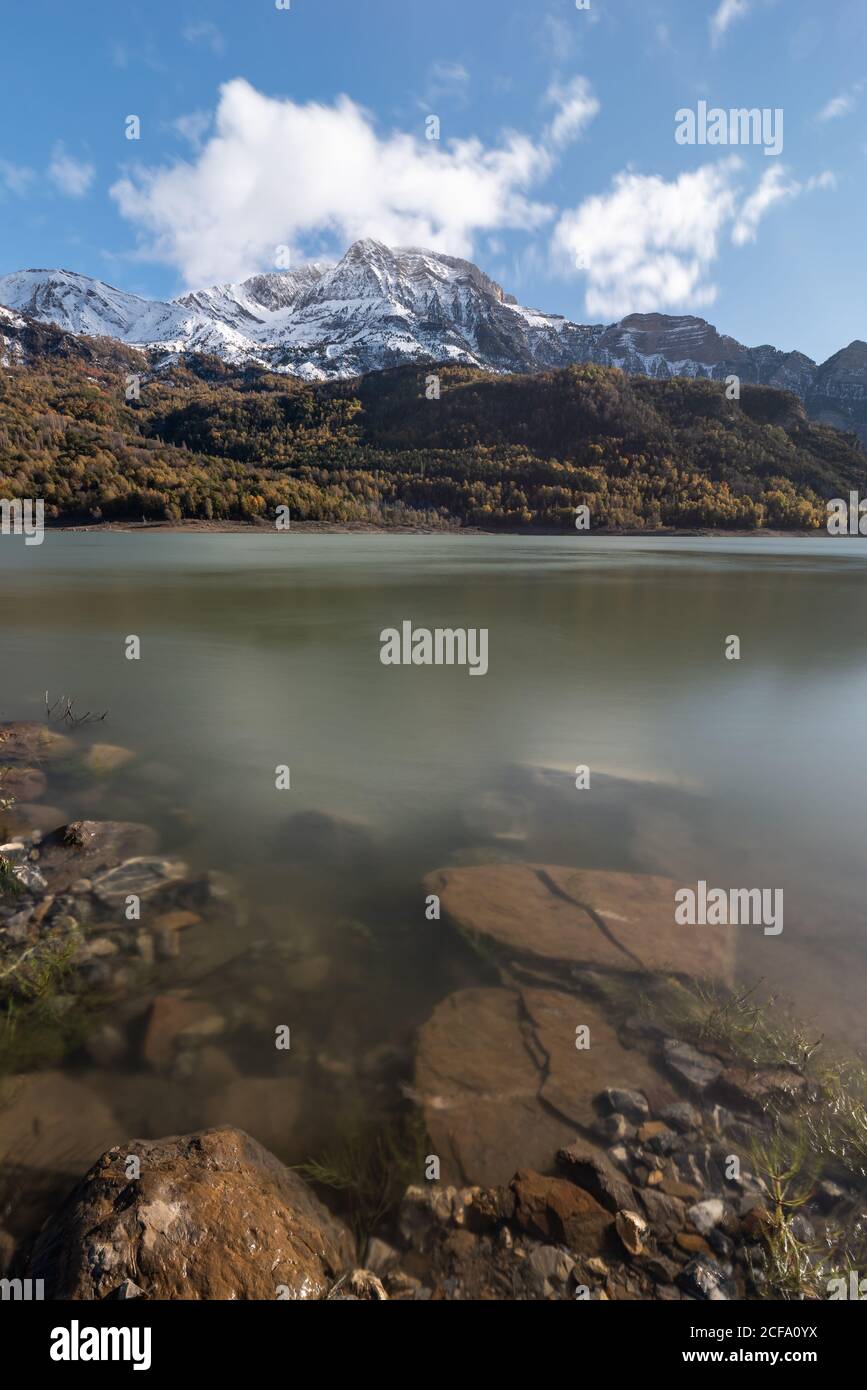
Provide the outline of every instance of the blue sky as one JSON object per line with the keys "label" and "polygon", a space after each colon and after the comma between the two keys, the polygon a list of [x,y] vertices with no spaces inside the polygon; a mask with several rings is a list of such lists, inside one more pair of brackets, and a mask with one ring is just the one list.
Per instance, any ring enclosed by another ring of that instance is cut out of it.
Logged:
{"label": "blue sky", "polygon": [[[314,257],[333,259],[359,234],[468,255],[525,303],[585,322],[612,321],[633,309],[699,313],[745,343],[797,348],[821,360],[867,330],[867,0],[590,0],[589,10],[566,0],[297,0],[285,11],[266,0],[152,0],[145,6],[4,0],[4,120],[0,134],[0,274],[27,267],[67,267],[155,297]],[[761,145],[682,145],[675,140],[676,111],[718,106],[783,110],[783,152],[768,156]],[[141,139],[126,139],[126,118],[140,118]],[[439,119],[439,140],[427,139],[431,115]]]}

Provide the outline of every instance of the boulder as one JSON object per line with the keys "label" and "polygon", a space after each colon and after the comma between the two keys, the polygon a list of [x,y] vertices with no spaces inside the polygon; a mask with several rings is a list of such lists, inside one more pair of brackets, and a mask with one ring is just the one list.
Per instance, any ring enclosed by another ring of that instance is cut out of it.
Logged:
{"label": "boulder", "polygon": [[[46,1296],[53,1299],[96,1300],[110,1296],[131,1279],[150,1300],[260,1300],[325,1298],[333,1281],[354,1264],[354,1244],[349,1231],[324,1208],[300,1177],[242,1131],[226,1128],[152,1141],[137,1139],[108,1151],[82,1179],[36,1240],[28,1276],[45,1279]],[[130,1154],[140,1159],[140,1177],[132,1180],[127,1174]]]}
{"label": "boulder", "polygon": [[655,875],[572,869],[531,864],[499,864],[438,870],[425,879],[425,892],[439,895],[444,911],[463,931],[485,940],[518,959],[560,974],[576,967],[649,973],[669,971],[685,975],[729,981],[733,975],[735,938],[731,928],[698,928],[675,923],[675,894],[682,884]]}
{"label": "boulder", "polygon": [[37,763],[56,760],[70,756],[76,750],[73,741],[47,724],[31,721],[14,721],[0,724],[0,762]]}
{"label": "boulder", "polygon": [[76,880],[95,877],[135,855],[147,855],[153,852],[157,842],[155,834],[148,826],[130,822],[100,821],[76,821],[60,827],[45,839],[40,848],[40,867],[54,893],[66,892]]}
{"label": "boulder", "polygon": [[518,994],[510,990],[495,987],[460,990],[439,1004],[420,1031],[417,1046],[415,1085],[435,1154],[441,1158],[443,1180],[490,1186],[507,1183],[520,1166],[550,1167],[556,1150],[574,1138],[574,1126],[552,1114],[539,1101],[542,1070],[528,1047]]}

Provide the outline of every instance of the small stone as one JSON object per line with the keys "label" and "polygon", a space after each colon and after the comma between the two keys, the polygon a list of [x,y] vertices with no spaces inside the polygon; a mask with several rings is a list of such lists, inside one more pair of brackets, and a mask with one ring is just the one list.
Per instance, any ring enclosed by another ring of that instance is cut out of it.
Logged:
{"label": "small stone", "polygon": [[663,1135],[670,1135],[671,1133],[667,1125],[660,1121],[650,1121],[641,1125],[638,1130],[637,1135],[639,1143],[643,1145],[648,1144],[650,1140]]}
{"label": "small stone", "polygon": [[724,1272],[714,1260],[698,1257],[690,1262],[679,1274],[677,1282],[682,1292],[700,1300],[723,1301],[728,1298],[724,1290],[725,1278]]}
{"label": "small stone", "polygon": [[708,1234],[708,1242],[716,1256],[728,1263],[733,1258],[735,1247],[734,1241],[720,1229],[716,1228]]}
{"label": "small stone", "polygon": [[635,1257],[643,1253],[644,1245],[648,1230],[648,1224],[639,1214],[633,1211],[620,1211],[616,1214],[615,1223],[617,1233],[627,1252]]}
{"label": "small stone", "polygon": [[130,1279],[125,1279],[109,1297],[121,1301],[142,1297],[144,1296],[144,1292],[139,1285]]}
{"label": "small stone", "polygon": [[790,1222],[790,1231],[796,1240],[805,1245],[812,1245],[816,1239],[816,1232],[811,1223],[803,1213],[797,1211]]}
{"label": "small stone", "polygon": [[664,1179],[664,1171],[657,1169],[648,1174],[645,1184],[646,1187],[657,1187]]}
{"label": "small stone", "polygon": [[43,892],[47,887],[47,881],[42,873],[31,864],[25,862],[14,864],[12,871],[14,877],[29,891],[35,894]]}
{"label": "small stone", "polygon": [[650,1108],[646,1097],[639,1091],[614,1088],[607,1088],[598,1099],[604,1103],[608,1111],[621,1113],[638,1124],[650,1115]]}
{"label": "small stone", "polygon": [[537,1280],[549,1292],[552,1283],[565,1284],[575,1267],[574,1259],[554,1245],[542,1245],[536,1247],[529,1256],[528,1264]]}
{"label": "small stone", "polygon": [[339,1279],[327,1296],[327,1301],[388,1301],[388,1295],[379,1278],[369,1270],[356,1269],[346,1274]]}
{"label": "small stone", "polygon": [[725,1213],[725,1206],[722,1200],[714,1198],[702,1201],[688,1208],[686,1217],[701,1235],[706,1236],[723,1221]]}
{"label": "small stone", "polygon": [[685,1202],[692,1203],[698,1202],[702,1196],[702,1190],[691,1184],[683,1182],[669,1176],[665,1176],[659,1185],[661,1192],[670,1197],[677,1198]]}
{"label": "small stone", "polygon": [[697,1091],[703,1091],[720,1077],[724,1065],[717,1058],[701,1052],[690,1044],[669,1038],[663,1042],[663,1058],[667,1066]]}
{"label": "small stone", "polygon": [[769,1211],[753,1205],[743,1218],[742,1223],[742,1231],[749,1239],[756,1239],[768,1233],[772,1230],[774,1223],[773,1217]]}
{"label": "small stone", "polygon": [[72,895],[78,896],[90,893],[92,889],[92,880],[86,878],[82,878],[71,884],[69,890]]}
{"label": "small stone", "polygon": [[697,1233],[681,1232],[676,1235],[676,1244],[687,1253],[695,1255],[702,1254],[712,1258],[713,1251],[705,1239]]}
{"label": "small stone", "polygon": [[634,1139],[636,1131],[623,1114],[613,1113],[600,1120],[596,1126],[596,1132],[609,1143],[616,1143]]}

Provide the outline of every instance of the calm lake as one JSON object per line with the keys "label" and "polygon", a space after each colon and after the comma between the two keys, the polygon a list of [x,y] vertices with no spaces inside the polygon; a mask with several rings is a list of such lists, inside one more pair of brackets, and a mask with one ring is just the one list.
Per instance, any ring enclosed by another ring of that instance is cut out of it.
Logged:
{"label": "calm lake", "polygon": [[[867,744],[867,644],[864,633],[867,546],[856,540],[553,538],[369,535],[49,534],[41,548],[0,541],[0,720],[43,718],[44,692],[74,697],[77,711],[110,711],[73,737],[124,746],[136,758],[110,777],[50,779],[44,800],[68,818],[140,820],[159,830],[162,851],[238,878],[246,915],[233,940],[199,938],[189,960],[158,962],[154,991],[176,987],[178,969],[232,1026],[222,1064],[218,1038],[206,1073],[154,1075],[133,1056],[102,1067],[78,1053],[68,1072],[110,1108],[122,1133],[155,1136],[214,1122],[235,1074],[257,1077],[230,1116],[291,1161],[307,1158],[359,1115],[388,1107],[411,1076],[414,1031],[449,991],[482,978],[486,967],[446,924],[426,921],[422,877],[442,865],[497,858],[664,873],[684,884],[784,889],[785,931],[772,938],[756,927],[738,928],[739,978],[780,989],[823,1030],[864,1045]],[[408,620],[416,627],[486,628],[489,635],[488,674],[474,679],[465,667],[388,667],[380,662],[380,632]],[[290,1103],[272,1094],[275,1025],[291,1027],[295,1081]],[[590,789],[574,788],[578,764],[590,767]],[[739,662],[724,657],[730,634],[742,641]],[[140,637],[141,659],[126,660],[125,641]],[[292,769],[289,789],[274,786],[280,765]],[[536,768],[560,771],[539,792]]]}

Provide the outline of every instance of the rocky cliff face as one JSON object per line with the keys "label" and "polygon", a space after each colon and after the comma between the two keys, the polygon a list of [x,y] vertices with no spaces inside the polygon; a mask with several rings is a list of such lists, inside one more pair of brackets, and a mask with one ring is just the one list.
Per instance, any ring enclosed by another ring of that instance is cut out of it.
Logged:
{"label": "rocky cliff face", "polygon": [[[521,305],[475,265],[467,261],[418,248],[392,249],[368,238],[353,245],[336,265],[318,263],[255,275],[244,282],[202,289],[168,302],[151,301],[66,270],[26,270],[0,278],[0,306],[71,333],[112,337],[128,345],[150,348],[166,359],[185,352],[212,353],[233,364],[252,362],[313,381],[343,378],[409,363],[461,363],[499,372],[530,372],[584,361],[617,367],[632,375],[705,377],[720,380],[736,374],[743,383],[788,389],[804,399],[813,418],[857,433],[867,444],[867,343],[855,341],[820,366],[802,353],[782,351],[769,344],[750,349],[699,317],[636,313],[613,325],[583,326]],[[0,319],[0,356],[9,356],[9,332]]]}

